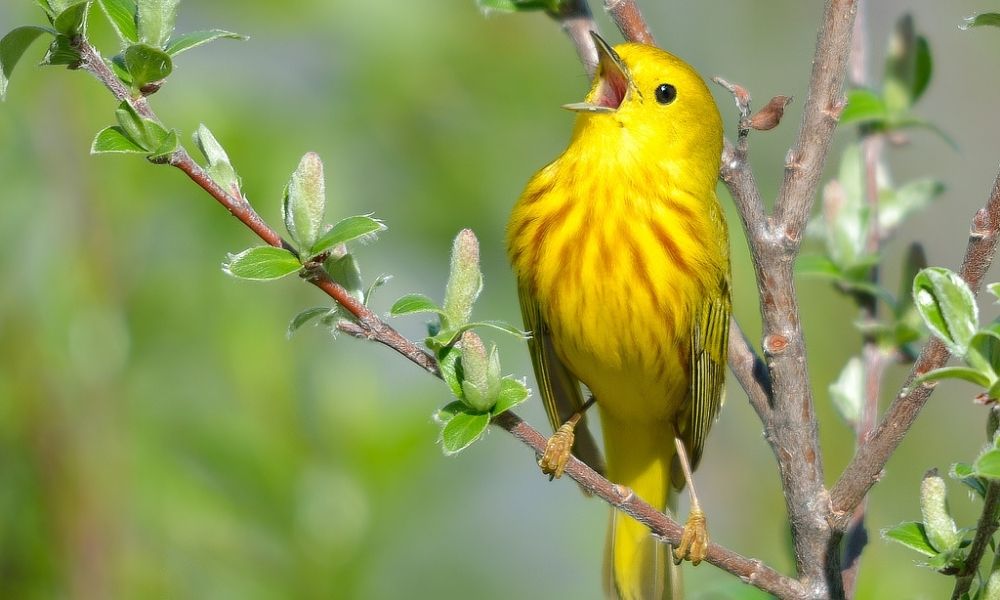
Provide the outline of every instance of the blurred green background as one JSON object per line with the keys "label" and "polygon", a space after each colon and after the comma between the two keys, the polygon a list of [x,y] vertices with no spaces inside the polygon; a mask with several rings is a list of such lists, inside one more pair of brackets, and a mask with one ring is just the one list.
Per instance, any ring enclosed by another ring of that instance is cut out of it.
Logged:
{"label": "blurred green background", "polygon": [[[8,101],[0,107],[0,331],[0,596],[12,598],[597,598],[607,506],[583,498],[571,481],[546,482],[525,448],[498,430],[458,458],[442,458],[430,414],[449,397],[443,385],[385,349],[309,328],[287,341],[284,326],[298,310],[325,302],[315,289],[292,281],[266,285],[232,280],[218,268],[226,253],[256,243],[252,236],[178,172],[129,157],[88,157],[91,136],[113,121],[114,101],[96,82],[79,73],[31,68],[44,52],[39,42],[14,75]],[[219,42],[181,56],[173,78],[152,100],[163,121],[188,136],[200,122],[208,125],[229,151],[249,196],[266,219],[277,225],[282,187],[304,151],[316,150],[326,161],[331,218],[371,211],[388,222],[389,231],[359,254],[366,277],[389,272],[395,277],[374,301],[380,312],[406,291],[441,296],[451,237],[468,226],[481,237],[486,287],[477,315],[519,322],[515,292],[502,250],[503,228],[510,207],[529,175],[565,147],[573,118],[558,105],[581,99],[589,82],[557,26],[541,15],[482,17],[472,1],[421,2],[289,0],[279,3],[220,0],[182,4],[178,31],[220,27],[251,35],[250,42]],[[892,243],[885,275],[894,287],[902,247],[915,238],[926,243],[931,263],[955,267],[964,249],[970,216],[986,197],[999,156],[1000,37],[993,31],[959,32],[961,17],[990,7],[986,1],[877,2],[868,22],[878,72],[889,27],[902,12],[911,10],[932,44],[937,72],[918,111],[955,137],[960,151],[923,132],[889,155],[897,181],[934,174],[949,190]],[[780,128],[753,137],[753,160],[765,197],[772,197],[802,108],[821,2],[708,0],[696,3],[645,2],[643,7],[659,42],[702,70],[746,85],[759,101],[780,93],[796,96]],[[973,458],[983,440],[984,409],[970,403],[970,390],[950,382],[937,392],[870,497],[870,541],[860,573],[859,598],[938,598],[950,592],[951,580],[914,566],[915,554],[879,540],[878,529],[918,517],[917,488],[924,470]],[[698,477],[715,541],[790,570],[784,509],[771,452],[739,387],[731,384],[726,408],[710,439]],[[849,459],[854,441],[830,407],[827,387],[859,345],[854,307],[819,281],[801,281],[801,303],[830,483]],[[730,204],[737,316],[753,340],[760,338],[755,288],[741,231]],[[685,569],[691,598],[761,597],[711,566]],[[42,21],[34,2],[0,3],[0,30]],[[506,372],[529,374],[527,354],[518,342],[500,338]],[[954,485],[951,502],[961,525],[971,525],[979,505]],[[102,19],[94,18],[95,37],[110,54],[116,44]],[[536,400],[518,411],[541,429],[546,422]],[[729,126],[736,122],[732,101],[721,91],[717,96]],[[893,368],[883,398],[891,398],[906,369]],[[396,325],[419,339],[423,324],[412,318]]]}

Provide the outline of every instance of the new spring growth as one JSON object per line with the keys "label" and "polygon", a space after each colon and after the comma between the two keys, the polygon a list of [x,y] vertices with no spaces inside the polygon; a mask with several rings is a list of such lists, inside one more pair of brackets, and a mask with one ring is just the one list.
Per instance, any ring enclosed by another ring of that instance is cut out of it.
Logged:
{"label": "new spring growth", "polygon": [[236,198],[242,197],[240,181],[233,167],[227,154],[211,132],[205,125],[201,124],[193,135],[195,143],[207,160],[208,164],[205,170],[214,182]]}
{"label": "new spring growth", "polygon": [[476,411],[485,412],[491,410],[498,400],[501,386],[500,362],[496,345],[492,346],[488,354],[482,340],[471,330],[463,333],[461,340],[462,355],[460,360],[464,377],[462,381],[463,401]]}
{"label": "new spring growth", "polygon": [[920,486],[920,502],[924,525],[928,540],[937,552],[946,552],[957,548],[961,540],[956,525],[949,512],[946,495],[946,485],[944,479],[939,476],[936,469],[932,469],[925,474]]}
{"label": "new spring growth", "polygon": [[462,229],[455,238],[452,250],[450,272],[444,299],[444,318],[446,322],[442,323],[442,329],[446,330],[461,327],[469,321],[473,306],[482,288],[483,283],[479,263],[479,249],[477,237],[470,229]]}
{"label": "new spring growth", "polygon": [[315,244],[321,233],[325,212],[325,187],[322,161],[316,153],[311,152],[304,155],[286,187],[283,205],[283,218],[287,231],[302,252],[307,253]]}

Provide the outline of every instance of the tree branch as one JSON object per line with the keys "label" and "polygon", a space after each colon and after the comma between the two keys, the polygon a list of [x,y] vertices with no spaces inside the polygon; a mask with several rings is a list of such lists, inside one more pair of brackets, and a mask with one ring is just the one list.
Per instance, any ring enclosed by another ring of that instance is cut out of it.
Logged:
{"label": "tree branch", "polygon": [[627,41],[655,45],[655,41],[644,18],[634,0],[604,0],[604,7],[611,17]]}
{"label": "tree branch", "polygon": [[572,0],[562,5],[560,13],[549,13],[549,16],[558,21],[564,31],[570,38],[589,77],[595,74],[599,59],[596,48],[590,35],[591,31],[597,31],[597,26],[593,18],[586,0]]}
{"label": "tree branch", "polygon": [[[903,387],[866,443],[862,445],[830,492],[833,515],[839,527],[844,527],[844,521],[878,480],[886,463],[912,425],[934,389],[934,384],[913,385],[913,381],[922,374],[944,366],[951,354],[937,338],[932,338],[923,348]],[[995,255],[1000,232],[1000,173],[998,173],[989,198],[984,208],[978,210],[973,220],[968,244],[959,273],[974,293],[978,292]]]}
{"label": "tree branch", "polygon": [[1000,524],[1000,481],[994,480],[989,480],[984,501],[982,512],[977,525],[976,534],[966,556],[963,567],[956,575],[956,581],[951,600],[961,600],[969,590],[974,579],[983,556]]}
{"label": "tree branch", "polygon": [[[588,491],[601,498],[618,510],[645,524],[663,541],[675,545],[680,541],[682,526],[669,517],[658,511],[637,496],[629,489],[609,481],[581,461],[571,456],[564,472]],[[775,571],[758,560],[745,557],[714,543],[710,543],[706,561],[738,577],[743,581],[780,598],[805,598],[805,590],[797,581]],[[493,423],[509,432],[540,455],[545,449],[547,439],[514,414],[505,412],[495,418]]]}

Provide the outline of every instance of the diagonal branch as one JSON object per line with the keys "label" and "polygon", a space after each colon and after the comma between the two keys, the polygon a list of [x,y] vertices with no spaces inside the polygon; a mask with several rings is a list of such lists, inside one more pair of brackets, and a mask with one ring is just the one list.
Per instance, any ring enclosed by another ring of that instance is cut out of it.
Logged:
{"label": "diagonal branch", "polygon": [[[950,357],[950,353],[940,341],[933,337],[923,348],[903,387],[866,443],[860,447],[854,457],[830,492],[833,516],[841,527],[879,478],[886,463],[910,428],[934,389],[933,383],[914,385],[913,381],[922,374],[944,366]],[[973,220],[968,244],[959,273],[974,293],[978,293],[986,273],[993,261],[1000,236],[1000,173],[998,173],[989,198],[984,208],[978,210]]]}
{"label": "diagonal branch", "polygon": [[[628,488],[612,483],[575,457],[570,457],[564,472],[590,492],[600,497],[616,509],[647,525],[656,535],[668,543],[675,545],[681,540],[682,525],[657,510],[637,496]],[[743,581],[780,598],[806,598],[805,590],[799,582],[775,571],[758,560],[745,557],[714,543],[710,543],[706,561],[738,577]],[[542,454],[546,446],[546,438],[511,412],[506,412],[494,418],[494,424],[506,430],[535,451],[536,455]]]}

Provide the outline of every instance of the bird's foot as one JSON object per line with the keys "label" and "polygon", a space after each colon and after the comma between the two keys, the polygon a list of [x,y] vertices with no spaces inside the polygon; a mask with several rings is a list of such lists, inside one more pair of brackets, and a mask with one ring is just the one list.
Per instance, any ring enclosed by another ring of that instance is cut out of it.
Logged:
{"label": "bird's foot", "polygon": [[574,430],[576,423],[574,419],[562,425],[548,440],[545,450],[538,463],[543,473],[549,476],[550,480],[561,477],[571,454],[575,437]]}
{"label": "bird's foot", "polygon": [[690,560],[695,567],[706,557],[709,539],[705,514],[700,508],[694,508],[690,512],[682,533],[680,544],[673,550],[675,564],[679,564],[684,560]]}

